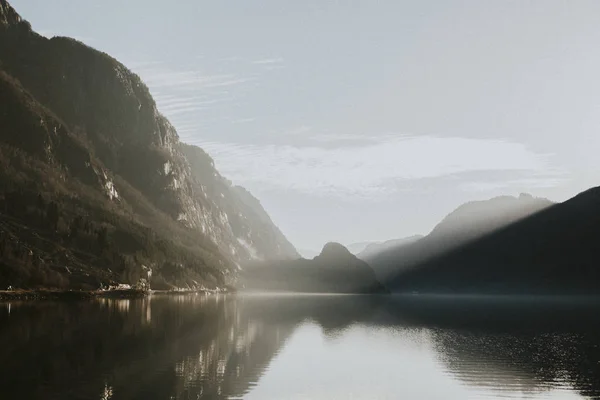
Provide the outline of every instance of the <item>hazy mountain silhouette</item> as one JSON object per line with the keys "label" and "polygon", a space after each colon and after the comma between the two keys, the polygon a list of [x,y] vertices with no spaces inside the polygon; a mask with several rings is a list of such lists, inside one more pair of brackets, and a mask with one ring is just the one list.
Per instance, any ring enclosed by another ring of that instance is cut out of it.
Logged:
{"label": "hazy mountain silhouette", "polygon": [[388,282],[392,290],[399,291],[501,293],[597,293],[600,288],[600,270],[597,265],[600,258],[600,248],[597,244],[600,239],[600,188],[593,188],[563,203],[554,205],[524,219],[430,259],[417,263],[411,268],[402,270]]}
{"label": "hazy mountain silhouette", "polygon": [[182,144],[174,127],[160,113],[148,89],[137,75],[113,58],[73,39],[62,37],[46,38],[36,34],[5,0],[0,0],[0,185],[0,288],[45,286],[97,288],[101,283],[137,281],[152,269],[153,284],[166,288],[172,285],[192,287],[222,285],[234,275],[238,264],[254,259],[297,258],[297,252],[272,222],[258,201],[244,189],[234,186],[218,173],[211,158],[199,148]]}
{"label": "hazy mountain silhouette", "polygon": [[299,292],[336,293],[383,293],[387,291],[377,280],[373,270],[369,265],[352,254],[342,245],[338,243],[327,243],[319,255],[311,260],[301,259],[295,260],[256,263],[247,266],[241,274],[238,287],[246,290],[257,291]]}
{"label": "hazy mountain silhouette", "polygon": [[378,251],[363,252],[360,257],[371,265],[380,280],[387,280],[402,270],[419,265],[429,259],[437,257],[454,248],[483,236],[551,206],[552,202],[546,199],[536,198],[526,194],[522,194],[518,197],[502,196],[482,201],[475,201],[463,204],[446,217],[426,236],[417,240],[414,237],[384,246]]}
{"label": "hazy mountain silhouette", "polygon": [[361,259],[367,259],[370,257],[385,251],[402,246],[411,244],[423,238],[423,235],[414,235],[409,237],[397,239],[392,239],[387,241],[381,242],[371,242],[356,255]]}
{"label": "hazy mountain silhouette", "polygon": [[365,242],[360,242],[352,243],[346,246],[346,247],[352,254],[357,255],[363,251],[369,246],[381,242],[373,241],[363,241]]}
{"label": "hazy mountain silhouette", "polygon": [[468,202],[460,206],[443,219],[439,224],[435,226],[429,236],[458,235],[462,239],[470,239],[492,231],[512,223],[536,212],[555,204],[549,200],[542,198],[536,198],[528,194],[521,193],[518,197],[506,196],[495,197],[488,200]]}

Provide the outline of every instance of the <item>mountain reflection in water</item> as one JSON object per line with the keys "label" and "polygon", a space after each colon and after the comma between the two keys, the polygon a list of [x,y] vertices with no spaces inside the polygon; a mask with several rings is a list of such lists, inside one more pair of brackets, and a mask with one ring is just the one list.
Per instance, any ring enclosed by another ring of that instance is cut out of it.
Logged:
{"label": "mountain reflection in water", "polygon": [[566,301],[550,299],[441,298],[416,296],[219,296],[183,295],[131,300],[98,300],[86,302],[22,302],[0,303],[0,398],[21,399],[222,399],[233,398],[266,399],[320,398],[324,399],[377,398],[477,399],[492,398],[600,398],[600,330],[597,303],[588,299]]}

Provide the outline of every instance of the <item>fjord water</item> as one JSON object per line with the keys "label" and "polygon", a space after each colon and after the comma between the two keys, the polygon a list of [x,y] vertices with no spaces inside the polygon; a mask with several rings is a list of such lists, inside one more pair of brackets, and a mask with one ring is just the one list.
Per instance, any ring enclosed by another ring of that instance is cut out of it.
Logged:
{"label": "fjord water", "polygon": [[408,296],[226,296],[182,295],[130,300],[102,299],[78,302],[20,302],[0,303],[0,398],[13,399],[329,399],[567,399],[600,398],[600,341],[597,304],[589,299],[513,298],[456,298]]}

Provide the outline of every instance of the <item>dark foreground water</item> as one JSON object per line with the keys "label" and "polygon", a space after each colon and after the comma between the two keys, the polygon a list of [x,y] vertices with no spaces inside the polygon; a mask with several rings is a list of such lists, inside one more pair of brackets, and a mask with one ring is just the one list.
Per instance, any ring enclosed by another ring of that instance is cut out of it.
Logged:
{"label": "dark foreground water", "polygon": [[159,296],[136,300],[100,300],[85,302],[0,302],[0,399],[144,399],[368,399],[567,399],[600,398],[600,308],[586,300],[446,298],[343,296]]}

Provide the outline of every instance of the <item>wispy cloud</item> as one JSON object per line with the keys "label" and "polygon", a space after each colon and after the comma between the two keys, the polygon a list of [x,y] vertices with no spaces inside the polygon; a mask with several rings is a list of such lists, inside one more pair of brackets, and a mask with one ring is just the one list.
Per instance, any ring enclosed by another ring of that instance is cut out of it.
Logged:
{"label": "wispy cloud", "polygon": [[148,86],[154,94],[159,93],[172,96],[181,97],[181,92],[192,92],[197,94],[215,89],[221,89],[244,84],[255,80],[254,76],[242,76],[236,73],[209,73],[197,67],[174,67],[163,62],[157,61],[151,61],[135,62],[129,62],[130,67],[137,73]]}
{"label": "wispy cloud", "polygon": [[191,96],[193,97],[179,96],[168,97],[155,96],[155,98],[158,98],[161,104],[161,110],[166,111],[176,110],[182,108],[193,106],[205,106],[219,103],[225,101],[225,99],[208,99],[204,96]]}
{"label": "wispy cloud", "polygon": [[185,141],[194,141],[194,132],[206,131],[221,132],[228,129],[233,132],[235,126],[254,122],[258,117],[254,103],[248,101],[249,96],[261,87],[270,74],[268,70],[281,68],[284,62],[283,58],[271,56],[267,57],[247,58],[236,56],[208,59],[198,54],[182,61],[131,60],[126,63],[146,83],[156,102],[159,111],[170,120]]}
{"label": "wispy cloud", "polygon": [[334,143],[339,144],[345,142],[375,142],[379,141],[375,138],[364,135],[354,134],[319,134],[317,135],[313,135],[307,138],[310,141],[318,143]]}
{"label": "wispy cloud", "polygon": [[169,88],[182,87],[189,91],[196,90],[232,86],[245,83],[252,80],[249,78],[242,78],[232,74],[226,74],[206,75],[199,71],[175,71],[158,68],[147,68],[139,73],[142,78],[149,87],[158,89],[163,88]]}
{"label": "wispy cloud", "polygon": [[387,136],[367,144],[339,146],[335,148],[325,148],[317,146],[267,145],[262,146],[212,142],[201,144],[215,159],[221,172],[235,181],[244,184],[260,185],[287,190],[293,190],[318,195],[362,196],[371,197],[390,193],[396,190],[399,184],[421,179],[441,177],[476,171],[520,171],[526,176],[536,175],[541,180],[548,180],[549,156],[532,152],[522,144],[508,141],[461,138],[446,138],[430,136]]}
{"label": "wispy cloud", "polygon": [[186,114],[209,109],[213,105],[227,101],[225,98],[208,100],[203,100],[202,98],[184,97],[172,99],[164,99],[159,96],[155,98],[161,112],[170,117],[181,114]]}
{"label": "wispy cloud", "polygon": [[152,60],[148,61],[135,61],[127,62],[127,66],[131,69],[135,70],[139,70],[145,68],[153,66],[164,65],[164,61]]}
{"label": "wispy cloud", "polygon": [[247,88],[256,80],[256,76],[234,72],[224,72],[212,73],[193,65],[172,65],[158,61],[129,62],[130,67],[139,75],[149,88],[157,104],[159,111],[169,118],[183,138],[191,136],[194,132],[206,127],[208,113],[219,109],[218,116],[228,112],[229,107],[244,95],[243,87]]}
{"label": "wispy cloud", "polygon": [[252,61],[252,64],[261,65],[266,65],[281,64],[284,62],[283,58],[279,57],[276,57],[272,58],[268,58]]}
{"label": "wispy cloud", "polygon": [[309,132],[311,132],[313,128],[310,126],[304,125],[300,125],[302,126],[295,127],[283,132],[284,135],[294,136],[299,135],[303,135]]}
{"label": "wispy cloud", "polygon": [[553,170],[548,172],[548,176],[539,176],[539,174],[532,174],[533,176],[525,178],[491,181],[485,181],[465,182],[459,185],[459,188],[464,191],[471,192],[487,192],[517,188],[527,191],[534,189],[549,188],[558,186],[564,182],[563,173],[559,171]]}
{"label": "wispy cloud", "polygon": [[256,118],[252,117],[247,117],[249,118],[243,118],[231,120],[231,123],[234,124],[241,124],[250,123],[256,121]]}

